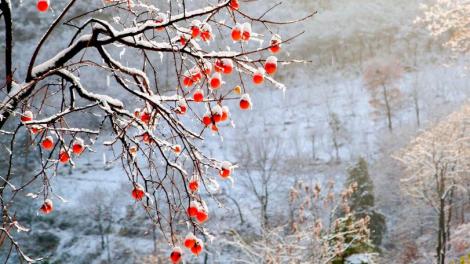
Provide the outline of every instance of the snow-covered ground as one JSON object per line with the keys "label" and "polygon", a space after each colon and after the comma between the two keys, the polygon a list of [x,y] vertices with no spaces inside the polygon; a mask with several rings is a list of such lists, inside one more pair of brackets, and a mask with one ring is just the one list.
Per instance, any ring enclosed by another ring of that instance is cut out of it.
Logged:
{"label": "snow-covered ground", "polygon": [[[344,77],[335,74],[329,78],[326,77],[310,80],[300,78],[292,81],[285,92],[261,86],[253,95],[254,109],[248,112],[241,112],[236,108],[236,104],[230,105],[234,126],[221,127],[221,136],[207,131],[205,149],[212,155],[235,161],[238,143],[249,144],[267,137],[279,137],[283,143],[285,158],[299,151],[304,159],[301,167],[291,170],[297,178],[290,177],[285,173],[280,176],[286,178],[281,180],[275,190],[277,194],[272,199],[272,204],[280,204],[287,199],[288,190],[296,178],[314,183],[325,183],[331,178],[336,179],[340,188],[345,178],[346,168],[360,156],[366,157],[371,163],[379,162],[382,157],[384,134],[389,133],[384,119],[374,120],[371,113],[373,109],[368,103],[369,99],[363,85],[362,76]],[[84,194],[92,193],[95,188],[103,188],[119,201],[118,206],[122,208],[133,203],[128,195],[130,189],[127,178],[118,164],[104,165],[104,157],[100,154],[91,153],[79,160],[71,175],[66,168],[54,181],[56,192],[69,201],[57,207],[72,210],[79,208]],[[405,93],[410,92],[412,86],[415,82],[415,78],[419,78],[419,92],[423,94],[420,102],[422,109],[422,127],[456,108],[466,100],[470,92],[466,84],[469,80],[458,64],[445,69],[439,65],[428,65],[417,72],[407,73],[400,84]],[[244,175],[241,170],[236,170],[233,185],[229,182],[221,182],[222,188],[235,199],[239,201],[246,221],[256,228],[259,224],[259,207],[253,195],[247,192],[246,186],[242,184]],[[211,213],[214,217],[206,226],[215,230],[220,234],[239,225],[234,204],[226,200],[223,208],[218,209],[216,204],[207,198],[212,208]],[[344,126],[345,133],[340,150],[341,163],[336,163],[328,123],[329,112],[336,113]],[[397,111],[394,121],[396,131],[408,129],[417,130],[413,107],[410,102]],[[80,242],[69,249],[64,246],[61,250],[73,255],[81,251],[87,251],[98,246],[80,241],[93,241],[99,237],[91,235],[78,238]],[[151,236],[138,240],[132,239],[132,245],[142,252],[152,249]],[[406,143],[406,139],[394,138],[396,144],[390,143],[395,149]],[[285,209],[273,206],[269,209],[272,214],[282,213]],[[65,242],[72,234],[62,231],[58,234]],[[118,236],[111,236],[111,240],[125,243],[126,239]],[[124,210],[116,216],[124,216]],[[315,134],[315,143],[311,141]],[[222,229],[219,223],[224,223]]]}

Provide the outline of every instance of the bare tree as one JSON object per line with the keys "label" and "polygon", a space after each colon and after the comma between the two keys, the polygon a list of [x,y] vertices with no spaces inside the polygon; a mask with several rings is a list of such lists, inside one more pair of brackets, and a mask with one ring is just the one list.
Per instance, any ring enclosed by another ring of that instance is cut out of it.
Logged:
{"label": "bare tree", "polygon": [[469,124],[470,106],[466,105],[460,110],[451,114],[435,126],[419,135],[411,144],[396,154],[395,158],[404,164],[408,173],[401,178],[402,190],[414,198],[422,200],[432,208],[436,214],[437,230],[436,259],[438,264],[445,263],[447,244],[450,238],[450,229],[455,201],[459,199],[458,196],[467,193],[470,180],[470,129]]}
{"label": "bare tree", "polygon": [[418,88],[418,83],[417,76],[415,76],[415,78],[412,90],[411,95],[413,101],[413,105],[415,110],[415,113],[417,125],[419,128],[421,124],[421,117],[420,100],[420,96]]}
{"label": "bare tree", "polygon": [[412,87],[411,95],[415,112],[416,119],[417,125],[419,128],[421,125],[421,116],[420,99],[419,84],[417,64],[418,55],[417,52],[417,44],[416,42],[412,49],[413,51],[413,62],[412,66],[414,71],[415,71],[414,75],[414,79]]}
{"label": "bare tree", "polygon": [[238,142],[236,152],[238,161],[245,177],[243,177],[243,183],[247,188],[250,193],[254,195],[260,207],[260,218],[262,228],[268,228],[269,224],[269,217],[268,212],[272,193],[275,186],[277,186],[277,178],[281,164],[280,162],[282,153],[282,144],[279,138],[270,136],[263,138],[259,138],[255,140],[246,139]]}
{"label": "bare tree", "polygon": [[[354,212],[349,211],[348,199],[354,191],[354,187],[350,186],[339,195],[335,195],[333,191],[334,184],[330,183],[324,189],[318,185],[310,186],[298,181],[291,189],[289,193],[289,202],[292,206],[294,215],[293,229],[283,226],[265,230],[259,239],[248,241],[236,232],[233,232],[232,237],[222,241],[223,244],[227,244],[240,251],[237,260],[247,263],[315,263],[323,264],[332,263],[344,263],[345,259],[350,256],[350,252],[361,253],[367,252],[368,245],[370,245],[369,237],[368,218],[355,219]],[[336,217],[339,211],[345,212],[345,217]],[[323,216],[332,216],[328,220],[324,220]]]}
{"label": "bare tree", "polygon": [[[207,127],[217,134],[225,115],[221,105],[234,101],[243,109],[249,109],[252,103],[248,95],[250,88],[249,82],[256,76],[256,82],[266,81],[283,90],[285,86],[276,81],[273,75],[264,75],[258,68],[269,67],[271,74],[283,60],[265,60],[269,53],[286,44],[301,33],[280,38],[272,36],[275,28],[298,22],[313,15],[291,21],[272,21],[265,17],[271,8],[264,15],[255,17],[239,8],[239,0],[209,1],[163,1],[158,8],[144,1],[96,1],[87,6],[87,11],[77,15],[73,14],[74,6],[81,1],[71,0],[61,9],[60,0],[54,3],[58,14],[36,46],[25,70],[24,79],[14,72],[16,63],[12,60],[14,24],[10,0],[0,0],[0,6],[5,27],[5,50],[6,82],[2,89],[0,112],[0,134],[9,139],[6,173],[0,177],[0,201],[3,222],[0,231],[22,259],[28,262],[36,261],[22,251],[11,230],[15,223],[14,212],[10,211],[14,198],[34,182],[42,182],[42,188],[31,196],[44,200],[40,210],[45,214],[53,211],[53,202],[57,197],[50,180],[63,165],[76,166],[75,161],[98,140],[116,154],[109,162],[120,162],[129,181],[130,191],[135,200],[140,201],[149,218],[160,230],[168,244],[175,246],[181,242],[178,230],[187,228],[187,222],[194,232],[205,234],[202,224],[207,218],[207,208],[199,193],[188,188],[189,180],[196,179],[203,188],[209,181],[208,171],[219,171],[225,178],[233,168],[227,163],[208,156],[200,148]],[[16,166],[15,143],[19,131],[28,131],[39,157],[39,167],[25,184],[15,186],[12,170]],[[46,50],[54,34],[61,30],[70,32],[72,36],[69,40],[60,39],[68,46],[60,50]],[[110,75],[109,89],[92,89],[93,81]],[[163,85],[160,68],[168,67],[171,87]],[[185,213],[190,205],[197,205],[198,220]],[[38,11],[47,12],[50,0],[38,0]],[[223,82],[222,73],[227,82],[239,82],[240,88],[235,91]],[[263,47],[250,40],[255,37],[269,39]],[[244,23],[240,38],[236,37],[237,23]],[[266,34],[252,32],[251,26],[266,29]],[[45,50],[54,55],[38,63],[46,55]],[[232,36],[234,42],[224,41],[224,36]],[[161,59],[163,55],[168,57],[167,64]],[[103,132],[108,129],[112,131],[111,136]],[[90,118],[97,122],[84,122]]]}
{"label": "bare tree", "polygon": [[331,112],[329,113],[328,122],[331,132],[331,136],[333,145],[335,152],[335,156],[337,161],[340,161],[340,156],[339,151],[340,147],[343,145],[344,138],[345,139],[347,134],[344,126],[339,118],[339,117],[335,112]]}
{"label": "bare tree", "polygon": [[444,36],[446,38],[449,36],[445,44],[446,47],[458,52],[468,53],[470,50],[470,22],[468,18],[468,15],[470,11],[470,3],[465,0],[441,0],[434,3],[426,4],[423,5],[423,16],[416,19],[416,23],[426,25],[426,26],[433,36],[440,37]]}
{"label": "bare tree", "polygon": [[401,100],[402,95],[399,88],[395,84],[397,80],[401,78],[403,71],[402,67],[396,59],[390,58],[376,58],[367,64],[364,71],[363,76],[365,84],[369,91],[371,96],[370,104],[377,110],[379,114],[384,114],[387,120],[388,128],[391,132],[393,128],[392,121],[393,114]]}
{"label": "bare tree", "polygon": [[109,234],[111,230],[113,224],[116,220],[113,218],[115,207],[114,201],[115,197],[108,195],[110,194],[101,188],[95,188],[94,190],[87,192],[82,196],[79,210],[89,216],[97,226],[101,241],[101,250],[106,251],[108,263],[111,263],[111,255],[109,239]]}

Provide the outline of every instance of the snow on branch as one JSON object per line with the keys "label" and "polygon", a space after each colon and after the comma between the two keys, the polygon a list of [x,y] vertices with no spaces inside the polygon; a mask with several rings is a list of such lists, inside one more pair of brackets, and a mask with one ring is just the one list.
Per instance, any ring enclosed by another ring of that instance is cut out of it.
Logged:
{"label": "snow on branch", "polygon": [[[105,1],[105,8],[96,4],[84,7],[87,11],[69,18],[63,25],[58,22],[70,15],[80,1],[71,0],[52,23],[34,50],[24,83],[13,78],[0,106],[0,132],[5,139],[10,141],[7,174],[1,178],[0,200],[10,202],[20,193],[26,191],[34,184],[41,185],[40,190],[26,197],[42,201],[38,211],[42,214],[56,213],[54,203],[68,200],[56,193],[51,178],[60,176],[59,172],[63,166],[78,167],[83,155],[93,155],[97,150],[92,146],[101,142],[100,149],[113,156],[104,159],[106,165],[121,163],[123,178],[128,181],[129,193],[158,228],[160,234],[174,249],[172,256],[182,259],[177,246],[183,243],[182,230],[190,229],[194,236],[197,253],[203,251],[202,237],[211,237],[204,224],[209,218],[209,207],[206,199],[215,199],[219,181],[234,181],[236,163],[218,159],[205,153],[204,140],[208,133],[221,137],[233,125],[229,107],[235,101],[234,111],[240,110],[248,114],[253,104],[249,93],[258,85],[267,84],[283,90],[287,87],[276,79],[278,72],[291,63],[305,63],[301,60],[277,60],[292,39],[303,33],[282,40],[274,31],[281,32],[286,23],[251,17],[239,9],[240,1],[234,0],[199,2],[193,5],[205,5],[192,11],[186,10],[186,3],[178,1],[178,13],[168,0],[168,11],[135,1]],[[17,180],[13,170],[19,140],[25,133],[40,162],[34,173],[17,188],[13,185]],[[70,44],[36,66],[38,54],[49,54],[54,51],[45,42],[54,41],[55,32],[63,26],[71,38],[63,42]],[[2,210],[10,223],[14,222],[8,207],[3,204]],[[27,263],[33,260],[24,255],[18,244],[17,251]],[[48,1],[44,1],[41,12],[48,12]],[[307,18],[294,18],[291,23],[297,23]],[[252,27],[266,32],[253,32]],[[259,43],[267,43],[263,48]]]}

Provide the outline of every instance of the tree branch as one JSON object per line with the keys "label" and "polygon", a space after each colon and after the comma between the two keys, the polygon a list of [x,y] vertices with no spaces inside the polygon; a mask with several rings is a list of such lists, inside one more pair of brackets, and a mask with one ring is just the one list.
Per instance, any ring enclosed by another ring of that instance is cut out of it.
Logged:
{"label": "tree branch", "polygon": [[10,0],[1,0],[0,5],[0,9],[3,13],[4,22],[5,26],[5,67],[7,91],[9,93],[12,88],[13,76],[12,61],[13,35],[12,31],[13,23],[11,13],[11,4]]}
{"label": "tree branch", "polygon": [[42,46],[45,42],[54,29],[59,23],[76,1],[77,0],[71,0],[67,6],[66,6],[62,12],[56,19],[52,24],[44,35],[41,39],[33,53],[32,57],[29,64],[26,81],[30,81],[32,78],[32,72],[35,62],[35,61]]}

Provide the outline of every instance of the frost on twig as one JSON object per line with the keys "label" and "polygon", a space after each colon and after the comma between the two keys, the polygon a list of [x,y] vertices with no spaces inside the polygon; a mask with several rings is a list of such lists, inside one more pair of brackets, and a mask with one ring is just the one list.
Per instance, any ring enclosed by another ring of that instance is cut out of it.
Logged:
{"label": "frost on twig", "polygon": [[[181,232],[189,229],[198,236],[209,234],[203,225],[210,213],[205,197],[211,197],[220,190],[217,181],[212,175],[235,182],[232,163],[208,156],[202,147],[207,133],[221,134],[232,122],[228,106],[234,101],[244,110],[250,108],[239,104],[245,104],[253,85],[264,82],[284,90],[285,86],[277,80],[277,56],[282,57],[281,51],[295,36],[282,41],[279,36],[271,36],[275,26],[277,31],[287,24],[253,17],[237,7],[241,2],[230,0],[193,3],[194,9],[188,10],[184,1],[170,1],[158,8],[138,1],[104,1],[104,6],[91,4],[83,14],[71,12],[81,1],[71,0],[59,14],[41,39],[34,52],[24,82],[11,82],[9,91],[1,98],[0,113],[0,134],[9,140],[9,163],[6,174],[2,176],[0,194],[4,216],[7,222],[14,222],[8,207],[18,192],[28,191],[27,196],[42,203],[38,211],[44,214],[54,213],[54,202],[67,202],[67,197],[58,195],[53,188],[51,178],[60,176],[62,166],[79,166],[82,155],[93,155],[92,146],[98,141],[113,154],[103,153],[104,166],[121,163],[123,176],[129,181],[129,193],[156,225],[165,240],[177,249],[182,239]],[[28,133],[29,142],[39,158],[38,167],[20,186],[14,187],[15,143],[22,132]],[[54,32],[62,27],[72,33],[72,38],[60,40],[69,45],[56,52],[46,45],[52,38]],[[245,21],[242,34],[239,39],[232,36],[232,30],[238,22]],[[37,5],[39,10],[48,14],[49,1],[43,1]],[[26,262],[33,262],[17,246],[17,250]],[[253,79],[253,72],[265,68],[257,80]],[[34,184],[40,185],[39,191],[26,190]],[[253,32],[251,27],[262,28],[267,32]],[[287,65],[301,60],[282,61],[280,65]],[[313,14],[304,18],[295,19],[292,23],[310,18]],[[9,124],[14,124],[17,128],[9,132]],[[190,207],[195,215],[188,215]],[[9,237],[12,243],[16,243],[13,236]],[[104,84],[106,89],[94,86]],[[49,58],[39,61],[52,52]],[[198,90],[200,99],[194,96]]]}

